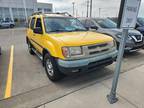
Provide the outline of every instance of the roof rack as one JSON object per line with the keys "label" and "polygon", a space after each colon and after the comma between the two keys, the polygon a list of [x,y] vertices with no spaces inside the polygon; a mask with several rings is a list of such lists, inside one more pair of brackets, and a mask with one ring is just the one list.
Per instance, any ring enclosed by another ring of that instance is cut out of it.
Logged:
{"label": "roof rack", "polygon": [[72,17],[72,15],[67,12],[58,12],[54,13],[52,12],[44,13],[40,11],[36,12],[35,12],[31,15],[35,15],[48,14],[58,14],[67,16]]}
{"label": "roof rack", "polygon": [[37,11],[37,12],[32,13],[32,15],[39,15],[43,13],[41,11]]}
{"label": "roof rack", "polygon": [[63,15],[72,17],[72,15],[67,12],[56,12],[56,14],[62,14]]}

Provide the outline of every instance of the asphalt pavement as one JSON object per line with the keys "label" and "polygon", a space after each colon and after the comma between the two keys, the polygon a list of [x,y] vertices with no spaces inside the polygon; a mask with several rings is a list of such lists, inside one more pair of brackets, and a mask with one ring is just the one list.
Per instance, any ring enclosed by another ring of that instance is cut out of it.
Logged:
{"label": "asphalt pavement", "polygon": [[[77,75],[69,76],[65,77],[64,79],[59,82],[55,83],[51,82],[47,77],[44,69],[42,65],[40,60],[35,56],[30,55],[28,52],[25,38],[26,34],[26,30],[23,28],[18,28],[16,29],[6,29],[0,30],[0,45],[2,48],[2,54],[0,57],[0,108],[26,108],[37,107],[46,103],[54,101],[68,95],[83,89],[92,85],[101,83],[101,82],[112,78],[115,66],[115,63],[105,68],[96,70],[96,71],[89,73],[85,73]],[[120,71],[124,74],[128,72],[144,65],[144,50],[140,50],[140,51],[129,54],[125,54],[125,56],[123,62],[122,71]],[[13,61],[12,67],[13,65],[11,80],[9,80],[11,82],[11,91],[9,98],[5,98],[6,90],[7,86],[10,86],[10,84],[8,84],[9,69],[10,58],[11,48],[12,44],[14,46]],[[101,88],[105,88],[104,85],[100,85],[99,89]],[[103,90],[105,92],[109,91],[108,87],[107,90]],[[110,83],[107,85],[110,86]]]}

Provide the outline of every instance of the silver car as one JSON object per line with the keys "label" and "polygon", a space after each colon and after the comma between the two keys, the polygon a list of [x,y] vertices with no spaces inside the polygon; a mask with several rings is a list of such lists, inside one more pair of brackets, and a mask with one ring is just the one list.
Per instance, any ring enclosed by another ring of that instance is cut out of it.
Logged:
{"label": "silver car", "polygon": [[[117,24],[111,20],[106,18],[90,18],[92,19],[88,18],[79,18],[79,19],[88,30],[89,28],[95,30],[97,31],[95,32],[99,32],[105,34],[106,34],[112,37],[116,40],[117,44],[117,49],[119,46],[119,45],[122,35],[122,29],[117,28]],[[144,47],[144,36],[138,31],[134,29],[130,29],[132,30],[129,30],[129,36],[128,34],[125,48],[125,52],[133,52]]]}
{"label": "silver car", "polygon": [[0,20],[0,28],[13,28],[15,25],[14,21],[9,20],[7,21],[2,20],[1,22]]}

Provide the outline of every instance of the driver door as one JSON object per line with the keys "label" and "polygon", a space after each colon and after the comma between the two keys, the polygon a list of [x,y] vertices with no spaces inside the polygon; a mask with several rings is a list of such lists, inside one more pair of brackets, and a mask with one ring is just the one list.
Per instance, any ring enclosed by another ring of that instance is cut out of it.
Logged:
{"label": "driver door", "polygon": [[42,53],[43,49],[42,45],[43,33],[42,23],[41,18],[37,18],[36,21],[34,29],[35,28],[41,28],[41,33],[34,33],[33,35],[33,39],[35,43],[37,48],[36,48],[39,53]]}

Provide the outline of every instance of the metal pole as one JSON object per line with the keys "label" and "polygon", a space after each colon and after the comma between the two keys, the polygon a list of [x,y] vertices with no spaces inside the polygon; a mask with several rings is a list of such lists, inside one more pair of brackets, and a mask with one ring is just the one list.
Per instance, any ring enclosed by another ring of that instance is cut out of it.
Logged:
{"label": "metal pole", "polygon": [[73,17],[75,14],[75,2],[71,3],[73,4]]}
{"label": "metal pole", "polygon": [[28,21],[27,17],[28,17],[26,8],[26,4],[25,0],[23,0],[23,3],[25,14],[26,23]]}
{"label": "metal pole", "polygon": [[82,18],[84,13],[82,10]]}
{"label": "metal pole", "polygon": [[76,8],[76,19],[78,16],[78,10]]}
{"label": "metal pole", "polygon": [[93,4],[92,0],[90,2],[90,17],[92,17],[92,2]]}
{"label": "metal pole", "polygon": [[87,2],[87,18],[89,14],[89,0]]}
{"label": "metal pole", "polygon": [[118,101],[118,99],[116,97],[116,92],[118,81],[119,76],[122,62],[124,51],[126,40],[126,39],[128,35],[128,29],[123,29],[122,39],[121,39],[118,55],[116,65],[114,76],[112,84],[112,88],[110,93],[111,94],[107,95],[107,98],[110,103],[111,104],[112,104]]}
{"label": "metal pole", "polygon": [[99,8],[99,17],[101,17],[101,8]]}

